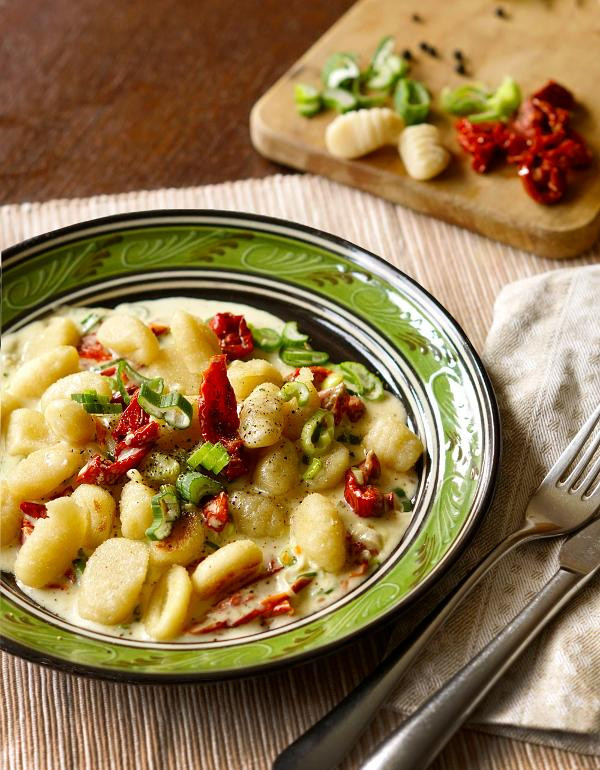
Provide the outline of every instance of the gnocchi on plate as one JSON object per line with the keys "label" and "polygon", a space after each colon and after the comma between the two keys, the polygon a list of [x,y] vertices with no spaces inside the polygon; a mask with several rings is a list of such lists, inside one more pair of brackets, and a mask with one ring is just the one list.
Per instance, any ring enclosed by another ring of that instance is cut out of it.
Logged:
{"label": "gnocchi on plate", "polygon": [[161,641],[197,638],[220,640],[285,625],[329,605],[355,589],[398,545],[409,523],[417,482],[416,466],[424,448],[420,438],[407,426],[404,408],[373,371],[357,361],[332,362],[327,351],[314,350],[307,335],[292,321],[285,322],[256,308],[179,297],[96,309],[68,308],[8,336],[3,357],[5,384],[2,394],[1,549],[2,569],[12,572],[21,590],[69,623],[109,634]]}

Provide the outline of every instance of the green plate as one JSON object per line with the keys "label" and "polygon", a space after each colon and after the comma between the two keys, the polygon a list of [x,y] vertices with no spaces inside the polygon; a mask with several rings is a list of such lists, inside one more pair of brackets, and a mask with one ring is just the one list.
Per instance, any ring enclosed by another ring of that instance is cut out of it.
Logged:
{"label": "green plate", "polygon": [[111,305],[127,300],[182,295],[241,302],[260,307],[286,319],[297,319],[301,328],[309,333],[317,349],[326,349],[335,361],[352,358],[368,364],[405,403],[412,425],[427,445],[413,520],[397,549],[365,582],[335,603],[286,627],[218,643],[205,641],[162,643],[120,639],[75,627],[32,602],[18,588],[10,575],[3,574],[0,616],[3,646],[12,653],[75,672],[120,679],[158,681],[216,679],[259,672],[322,653],[383,621],[415,600],[449,568],[491,500],[500,454],[499,420],[493,392],[478,356],[455,321],[427,292],[405,275],[362,248],[316,230],[265,217],[215,211],[155,211],[98,219],[35,238],[5,251],[2,302],[5,331],[13,331],[63,305]]}

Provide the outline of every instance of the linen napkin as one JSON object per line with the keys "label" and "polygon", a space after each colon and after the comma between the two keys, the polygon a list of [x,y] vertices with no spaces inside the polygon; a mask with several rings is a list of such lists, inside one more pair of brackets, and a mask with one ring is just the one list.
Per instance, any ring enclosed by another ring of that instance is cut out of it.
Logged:
{"label": "linen napkin", "polygon": [[[495,304],[493,322],[484,348],[484,359],[496,391],[502,414],[504,446],[502,469],[494,503],[463,561],[476,562],[493,544],[518,527],[526,505],[545,474],[594,408],[600,403],[600,265],[555,271],[507,285],[500,293]],[[541,635],[499,683],[474,716],[472,721],[493,732],[600,754],[600,579],[594,579]],[[555,572],[560,541],[523,544],[502,561],[440,631],[404,681],[392,704],[400,711],[413,711],[423,699],[464,664],[504,627]]]}

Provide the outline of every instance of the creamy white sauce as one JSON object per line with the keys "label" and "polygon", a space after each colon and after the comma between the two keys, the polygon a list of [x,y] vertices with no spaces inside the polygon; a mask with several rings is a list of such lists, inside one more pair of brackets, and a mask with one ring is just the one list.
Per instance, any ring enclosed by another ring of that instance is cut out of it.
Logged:
{"label": "creamy white sauce", "polygon": [[[411,512],[394,511],[377,518],[359,519],[343,500],[343,482],[337,488],[319,492],[333,501],[349,533],[355,528],[368,527],[378,536],[382,546],[368,573],[363,575],[351,575],[352,569],[336,574],[327,573],[309,563],[304,555],[295,554],[295,563],[253,586],[257,599],[285,591],[303,574],[317,572],[311,583],[295,596],[295,615],[274,617],[268,623],[268,628],[276,628],[321,609],[355,588],[381,564],[398,545],[411,520]],[[246,305],[181,297],[120,304],[115,309],[138,317],[147,322],[168,324],[175,309],[183,309],[205,320],[220,312],[243,314],[248,322],[258,327],[269,327],[281,331],[284,321],[266,312]],[[40,605],[74,625],[115,636],[151,641],[141,621],[132,621],[122,626],[106,626],[81,618],[76,607],[78,584],[65,581],[62,588],[35,589],[18,582],[20,589]],[[15,333],[5,335],[2,346],[3,384],[10,383],[10,373],[26,358],[28,342],[44,328],[48,320],[34,323]],[[391,420],[406,419],[405,407],[393,396],[387,393],[381,401],[367,403],[367,414],[352,429],[353,434],[364,435],[368,424],[374,417],[386,417]],[[223,629],[217,633],[198,635],[183,634],[176,641],[205,641],[245,636],[265,629],[258,620],[235,628]],[[402,486],[410,500],[414,495],[417,481],[415,471],[396,475],[384,469],[378,485],[383,491]],[[282,538],[254,539],[263,551],[265,564],[281,555],[284,549],[294,549],[287,534]],[[55,314],[80,322],[93,311],[104,316],[112,311],[102,308],[65,308]],[[0,569],[12,573],[19,545],[0,547]],[[0,476],[6,479],[20,458],[10,456],[3,450]],[[284,375],[293,370],[281,362],[276,353],[264,354],[256,350],[254,356],[268,358]],[[357,465],[364,455],[362,447],[349,445]],[[223,535],[208,530],[207,540],[224,545]],[[308,493],[299,489],[298,494],[290,499],[290,510]],[[39,410],[39,399],[28,399],[24,406]],[[246,605],[232,611],[242,615],[249,609]],[[227,541],[247,536],[229,533]],[[160,339],[161,345],[168,345],[168,337]]]}

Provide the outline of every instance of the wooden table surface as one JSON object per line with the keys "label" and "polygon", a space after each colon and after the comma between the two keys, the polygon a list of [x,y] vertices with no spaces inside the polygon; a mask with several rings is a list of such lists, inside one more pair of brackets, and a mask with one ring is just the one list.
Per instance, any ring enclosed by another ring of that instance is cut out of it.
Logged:
{"label": "wooden table surface", "polygon": [[[349,0],[140,0],[0,0],[0,204],[165,187],[182,187],[267,175],[284,170],[260,157],[251,146],[248,130],[248,113],[258,97],[352,4]],[[572,770],[598,767],[596,759],[462,730],[432,767],[442,770]]]}

